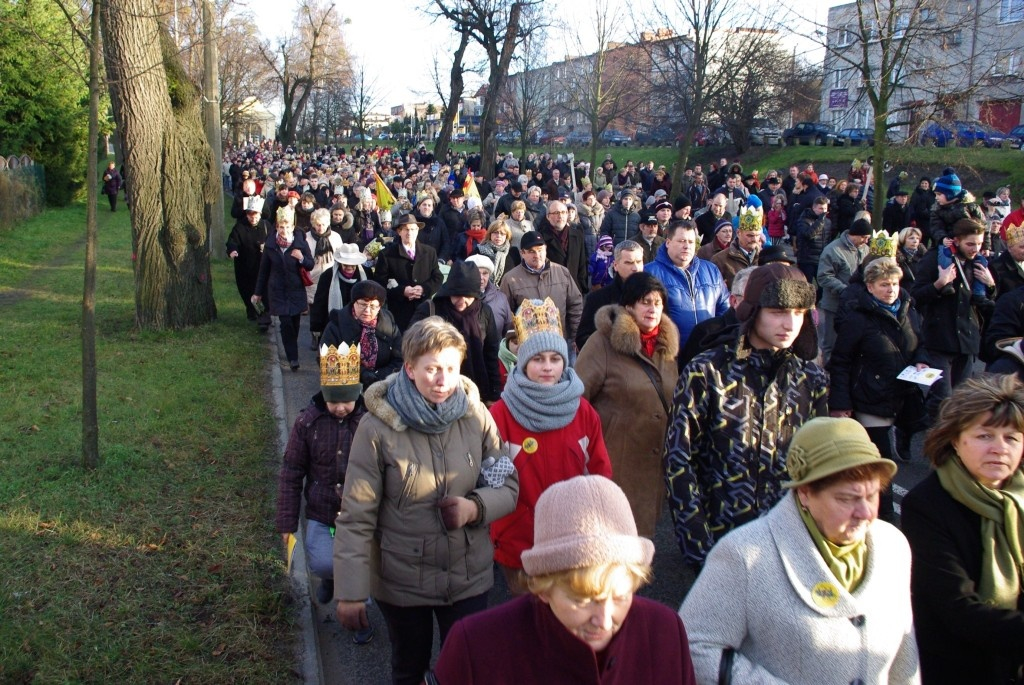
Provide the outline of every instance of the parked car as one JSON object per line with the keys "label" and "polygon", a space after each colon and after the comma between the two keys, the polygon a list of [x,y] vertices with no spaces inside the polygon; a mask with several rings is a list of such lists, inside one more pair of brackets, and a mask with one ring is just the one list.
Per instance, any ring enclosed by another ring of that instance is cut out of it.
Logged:
{"label": "parked car", "polygon": [[992,126],[980,123],[975,125],[979,131],[984,131],[984,139],[983,143],[985,147],[994,148],[999,148],[1005,145],[1014,148],[1019,148],[1021,144],[1021,140],[1020,135],[1016,136],[1001,131]]}
{"label": "parked car", "polygon": [[875,141],[875,130],[870,128],[846,128],[838,131],[836,144],[840,145],[859,146],[864,145],[873,146]]}
{"label": "parked car", "polygon": [[589,131],[579,130],[575,130],[565,136],[565,143],[570,146],[582,147],[583,146],[590,146],[593,137]]}
{"label": "parked car", "polygon": [[830,125],[819,122],[799,122],[794,127],[787,129],[783,132],[783,139],[787,145],[803,144],[812,145],[836,144],[837,136],[834,130]]}
{"label": "parked car", "polygon": [[504,144],[514,144],[519,142],[520,138],[520,133],[517,131],[507,131],[503,132],[499,132],[496,136],[497,142]]}
{"label": "parked car", "polygon": [[480,133],[473,131],[475,132],[467,132],[465,136],[465,142],[472,144],[478,144],[480,141]]}
{"label": "parked car", "polygon": [[[732,143],[731,135],[723,128],[719,126],[702,126],[695,134],[693,144],[698,147],[718,146]],[[682,139],[682,132],[677,138],[677,140]]]}
{"label": "parked car", "polygon": [[389,133],[385,132],[381,132],[378,136],[378,140],[387,140],[390,138]]}
{"label": "parked car", "polygon": [[621,131],[616,129],[607,129],[601,134],[600,138],[603,142],[615,146],[620,146],[627,145],[632,142],[630,137]]}
{"label": "parked car", "polygon": [[664,126],[652,128],[639,128],[634,138],[634,142],[638,145],[666,145],[671,144],[675,141],[676,135],[670,127]]}
{"label": "parked car", "polygon": [[766,145],[781,145],[782,141],[782,131],[775,123],[767,119],[755,119],[753,125],[748,134],[749,145],[754,146],[765,144]]}
{"label": "parked car", "polygon": [[[922,127],[918,139],[920,145],[933,145],[937,147],[944,147],[954,144],[961,147],[968,147],[978,145],[997,147],[1001,145],[1005,135],[979,122],[964,120],[958,120],[950,122],[929,121]],[[988,142],[989,136],[993,136],[993,142]]]}

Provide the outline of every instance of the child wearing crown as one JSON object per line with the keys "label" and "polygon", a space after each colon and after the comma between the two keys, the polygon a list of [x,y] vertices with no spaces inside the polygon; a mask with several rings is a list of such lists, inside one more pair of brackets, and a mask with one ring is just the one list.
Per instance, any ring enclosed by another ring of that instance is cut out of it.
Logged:
{"label": "child wearing crown", "polygon": [[490,410],[520,476],[520,490],[515,512],[491,524],[491,535],[495,548],[495,559],[501,566],[512,592],[517,594],[527,591],[520,554],[532,545],[534,533],[533,510],[539,495],[550,485],[579,475],[596,474],[611,478],[612,472],[599,415],[583,396],[584,386],[578,375],[568,364],[568,349],[561,327],[561,317],[552,300],[524,300],[514,318],[519,341],[518,363],[508,376],[501,398]]}
{"label": "child wearing crown", "polygon": [[[315,597],[324,605],[332,600],[334,592],[333,563],[333,536],[335,520],[340,508],[340,497],[345,479],[353,437],[366,409],[363,403],[360,379],[360,346],[341,343],[339,347],[323,345],[320,350],[321,380],[320,392],[313,396],[308,406],[300,412],[293,425],[279,475],[276,527],[287,545],[290,536],[298,530],[300,504],[304,494],[306,523],[303,538],[306,559],[311,573],[321,579]],[[357,643],[366,643],[372,636],[372,628],[365,634],[356,636]]]}

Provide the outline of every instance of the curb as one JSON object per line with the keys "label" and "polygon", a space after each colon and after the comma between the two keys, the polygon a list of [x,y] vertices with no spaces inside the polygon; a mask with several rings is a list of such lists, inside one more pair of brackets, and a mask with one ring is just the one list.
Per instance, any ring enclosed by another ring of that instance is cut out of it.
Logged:
{"label": "curb", "polygon": [[[323,670],[320,656],[316,612],[310,593],[310,580],[304,551],[303,528],[300,524],[295,534],[297,541],[294,549],[290,575],[290,583],[296,603],[297,617],[301,634],[301,644],[302,652],[300,660],[303,684],[308,685],[324,685]],[[287,420],[287,410],[281,366],[279,359],[280,344],[277,326],[272,324],[268,336],[268,362],[270,389],[274,419],[278,429],[277,441],[278,455],[283,455],[286,449],[290,431]]]}

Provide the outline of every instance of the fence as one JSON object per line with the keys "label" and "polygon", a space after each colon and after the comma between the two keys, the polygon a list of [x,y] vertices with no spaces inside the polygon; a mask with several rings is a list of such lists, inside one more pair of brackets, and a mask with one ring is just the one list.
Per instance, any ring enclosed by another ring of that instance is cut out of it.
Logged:
{"label": "fence", "polygon": [[45,167],[38,165],[27,155],[12,155],[7,157],[0,156],[0,230],[9,230],[18,223],[38,213],[43,209],[45,198]]}

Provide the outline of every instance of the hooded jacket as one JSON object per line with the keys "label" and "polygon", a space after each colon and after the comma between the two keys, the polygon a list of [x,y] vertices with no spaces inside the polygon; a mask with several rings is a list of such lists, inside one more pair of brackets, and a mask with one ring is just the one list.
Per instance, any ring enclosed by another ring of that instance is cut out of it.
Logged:
{"label": "hooded jacket", "polygon": [[[513,471],[499,488],[478,485],[483,459],[503,455],[500,435],[471,380],[461,379],[468,401],[467,412],[441,433],[433,436],[409,428],[387,398],[388,387],[395,381],[396,375],[367,389],[364,395],[368,413],[361,421],[353,442],[334,544],[335,597],[347,601],[361,601],[371,597],[400,607],[448,605],[487,592],[493,583],[492,549],[488,524],[514,511],[519,489],[518,473]],[[472,492],[483,502],[483,522],[449,531],[444,526],[436,505],[444,496],[464,496]]]}
{"label": "hooded jacket", "polygon": [[601,234],[612,236],[614,245],[639,231],[639,214],[632,209],[627,213],[620,201],[606,211],[600,229]]}

